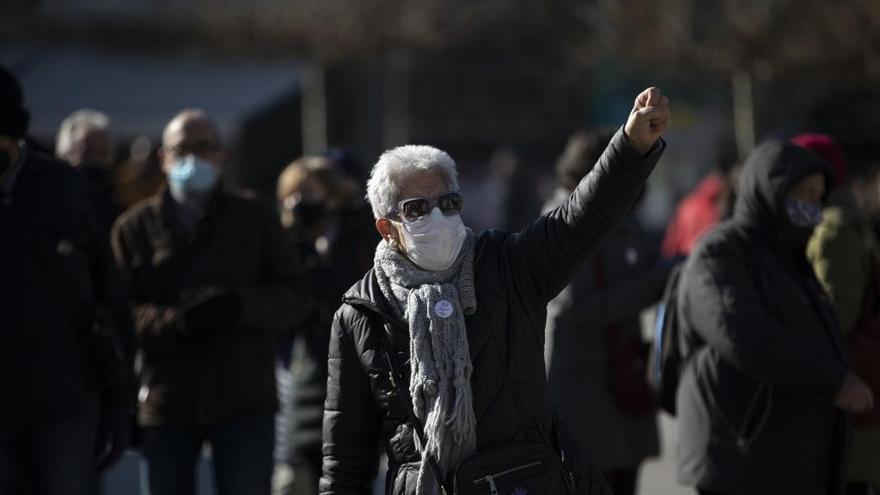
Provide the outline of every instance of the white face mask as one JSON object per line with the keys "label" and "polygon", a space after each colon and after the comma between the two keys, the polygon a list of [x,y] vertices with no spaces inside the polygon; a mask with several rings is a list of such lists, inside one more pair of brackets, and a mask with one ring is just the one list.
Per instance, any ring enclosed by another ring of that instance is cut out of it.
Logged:
{"label": "white face mask", "polygon": [[422,269],[430,271],[443,271],[450,267],[456,260],[466,238],[466,230],[459,214],[449,215],[443,214],[439,208],[435,206],[430,214],[414,221],[403,221],[399,230],[402,234],[405,246],[405,255]]}

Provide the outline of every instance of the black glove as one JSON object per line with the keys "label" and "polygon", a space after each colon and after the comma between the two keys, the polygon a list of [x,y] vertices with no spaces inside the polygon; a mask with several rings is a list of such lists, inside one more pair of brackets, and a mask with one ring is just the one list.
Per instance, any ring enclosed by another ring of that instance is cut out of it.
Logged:
{"label": "black glove", "polygon": [[215,333],[229,330],[237,324],[241,313],[241,300],[239,295],[233,290],[214,287],[208,287],[196,291],[185,297],[185,302],[178,310],[178,329],[184,337],[196,340],[207,337]]}

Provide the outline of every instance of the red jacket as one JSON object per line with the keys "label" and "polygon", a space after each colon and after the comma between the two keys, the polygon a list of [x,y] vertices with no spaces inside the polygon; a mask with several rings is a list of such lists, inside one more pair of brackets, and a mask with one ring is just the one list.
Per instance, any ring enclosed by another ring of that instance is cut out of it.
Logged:
{"label": "red jacket", "polygon": [[719,222],[724,214],[719,201],[726,187],[722,178],[714,174],[704,178],[693,191],[680,202],[673,219],[667,228],[662,246],[662,253],[663,257],[686,256],[691,252],[698,239],[713,226]]}

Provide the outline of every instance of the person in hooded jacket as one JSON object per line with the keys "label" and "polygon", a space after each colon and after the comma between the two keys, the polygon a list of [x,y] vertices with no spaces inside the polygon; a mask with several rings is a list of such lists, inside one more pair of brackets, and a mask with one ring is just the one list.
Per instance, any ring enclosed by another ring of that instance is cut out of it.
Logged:
{"label": "person in hooded jacket", "polygon": [[866,383],[850,371],[834,311],[805,256],[806,246],[812,232],[821,219],[821,203],[831,179],[827,166],[815,153],[790,143],[769,140],[752,151],[741,174],[733,218],[704,237],[688,260],[681,276],[678,312],[683,325],[681,346],[686,358],[677,397],[679,424],[678,476],[683,483],[695,486],[701,494],[753,495],[786,493],[810,495],[842,493],[844,486],[844,462],[849,426],[846,412],[861,412],[873,407],[873,396]]}
{"label": "person in hooded jacket", "polygon": [[[468,457],[477,452],[511,442],[529,441],[550,443],[555,429],[545,376],[543,341],[547,303],[568,283],[579,265],[628,213],[665,146],[660,137],[669,124],[669,101],[654,87],[640,94],[625,126],[617,132],[596,166],[564,203],[517,234],[488,231],[478,237],[461,222],[463,200],[458,190],[456,166],[448,154],[429,146],[402,146],[385,152],[374,166],[368,185],[368,195],[382,239],[376,249],[373,268],[347,292],[333,322],[330,344],[328,392],[324,410],[322,495],[371,493],[382,443],[389,459],[386,494],[440,494],[439,484]],[[563,446],[577,484],[577,493],[609,493],[600,475],[577,460],[576,453]],[[417,448],[407,409],[424,425],[425,442]],[[392,384],[387,356],[408,367]],[[412,402],[401,400],[393,383],[407,385]],[[428,456],[437,463],[422,462]]]}

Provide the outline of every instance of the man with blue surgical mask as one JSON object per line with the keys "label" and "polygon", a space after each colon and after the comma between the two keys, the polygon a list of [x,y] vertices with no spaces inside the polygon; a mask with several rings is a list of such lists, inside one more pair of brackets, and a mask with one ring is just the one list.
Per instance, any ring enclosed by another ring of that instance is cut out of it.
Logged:
{"label": "man with blue surgical mask", "polygon": [[199,110],[188,110],[181,113],[170,122],[163,133],[163,147],[159,150],[163,172],[167,175],[168,189],[171,197],[180,207],[177,212],[185,227],[192,228],[195,224],[197,217],[204,214],[210,195],[218,186],[223,164],[226,157],[225,152],[220,144],[218,134],[213,124]]}
{"label": "man with blue surgical mask", "polygon": [[285,245],[278,216],[271,205],[223,188],[222,171],[225,155],[215,124],[200,110],[185,110],[172,119],[165,129],[160,156],[168,187],[133,208],[117,221],[112,234],[114,252],[131,291],[135,311],[138,342],[138,422],[142,429],[142,443],[150,494],[194,494],[194,466],[205,443],[211,446],[216,484],[220,493],[269,493],[273,466],[274,414],[277,406],[274,376],[276,337],[296,326],[307,313],[308,299],[299,262],[293,249]]}

